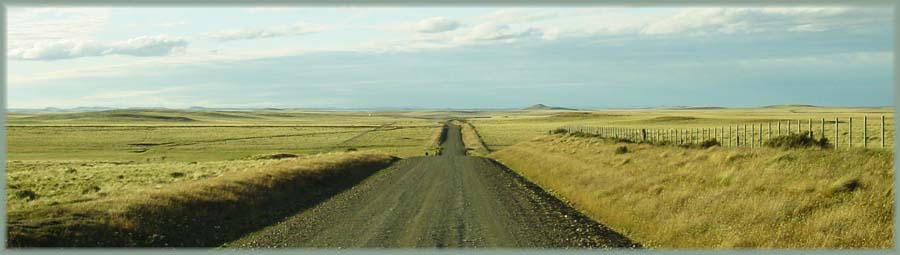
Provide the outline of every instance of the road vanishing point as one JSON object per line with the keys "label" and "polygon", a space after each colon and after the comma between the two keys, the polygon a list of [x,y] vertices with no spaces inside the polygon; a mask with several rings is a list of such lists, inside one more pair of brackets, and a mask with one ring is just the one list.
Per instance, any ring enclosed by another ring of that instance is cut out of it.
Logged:
{"label": "road vanishing point", "polygon": [[376,173],[352,188],[336,195],[313,207],[286,218],[280,222],[225,244],[226,247],[245,248],[271,248],[294,247],[321,248],[452,248],[475,247],[510,248],[636,248],[640,245],[592,220],[495,161],[484,157],[467,156],[458,125],[449,125],[442,155],[407,158]]}

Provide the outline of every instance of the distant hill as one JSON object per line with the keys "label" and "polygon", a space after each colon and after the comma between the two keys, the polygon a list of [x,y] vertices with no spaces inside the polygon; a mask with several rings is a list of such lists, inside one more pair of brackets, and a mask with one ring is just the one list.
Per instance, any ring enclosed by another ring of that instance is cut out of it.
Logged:
{"label": "distant hill", "polygon": [[785,104],[783,105],[774,105],[764,106],[761,108],[798,108],[805,107],[814,108],[818,108],[819,106],[810,105],[796,104]]}
{"label": "distant hill", "polygon": [[561,107],[557,107],[549,106],[542,104],[537,104],[521,109],[524,110],[576,110],[574,109]]}
{"label": "distant hill", "polygon": [[724,109],[728,109],[724,107],[704,106],[677,106],[675,107],[665,108],[661,108],[659,109],[679,110],[709,110]]}

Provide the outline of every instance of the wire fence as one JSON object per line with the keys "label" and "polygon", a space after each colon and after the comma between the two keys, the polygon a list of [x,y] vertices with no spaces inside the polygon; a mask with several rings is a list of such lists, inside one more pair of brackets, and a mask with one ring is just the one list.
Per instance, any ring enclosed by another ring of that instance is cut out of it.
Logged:
{"label": "wire fence", "polygon": [[[666,143],[681,145],[687,145],[700,144],[714,140],[724,147],[763,147],[766,141],[775,137],[791,135],[801,135],[816,139],[825,139],[832,148],[837,149],[858,147],[863,148],[892,148],[893,137],[887,137],[885,116],[881,115],[880,122],[876,119],[872,124],[867,116],[862,117],[862,123],[854,124],[854,117],[828,119],[822,118],[814,123],[814,119],[767,121],[711,127],[683,128],[638,128],[632,127],[568,125],[558,128],[570,132],[580,132],[605,138],[620,139],[626,139],[637,142]],[[854,131],[858,136],[854,138]]]}

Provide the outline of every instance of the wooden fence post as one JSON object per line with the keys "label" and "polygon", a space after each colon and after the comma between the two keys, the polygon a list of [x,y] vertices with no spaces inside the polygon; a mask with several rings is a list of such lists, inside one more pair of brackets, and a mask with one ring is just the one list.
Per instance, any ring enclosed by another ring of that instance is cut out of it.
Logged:
{"label": "wooden fence post", "polygon": [[680,145],[684,144],[684,138],[683,129],[676,129],[676,139]]}
{"label": "wooden fence post", "polygon": [[763,145],[764,140],[763,137],[763,131],[762,133],[763,128],[763,124],[761,123],[759,123],[759,131],[758,135],[759,139],[759,147],[762,147]]}
{"label": "wooden fence post", "polygon": [[797,121],[797,129],[798,135],[802,135],[802,132],[801,121],[799,118]]}
{"label": "wooden fence post", "polygon": [[834,145],[835,149],[838,149],[839,147],[839,118],[837,117],[835,117],[834,134]]}
{"label": "wooden fence post", "polygon": [[743,126],[743,135],[744,145],[747,145],[746,139],[747,137],[747,126],[745,123]]}
{"label": "wooden fence post", "polygon": [[714,128],[715,132],[715,139],[720,142],[721,142],[720,131],[721,127],[716,127]]}
{"label": "wooden fence post", "polygon": [[815,137],[814,136],[814,135],[811,124],[811,119],[808,119],[808,136],[811,138]]}
{"label": "wooden fence post", "polygon": [[766,139],[771,139],[771,129],[772,127],[771,122],[767,122],[767,132]]}
{"label": "wooden fence post", "polygon": [[780,136],[782,135],[781,122],[782,121],[777,121],[777,135]]}
{"label": "wooden fence post", "polygon": [[868,139],[867,132],[867,126],[868,128],[867,121],[867,115],[864,115],[863,130],[863,147],[866,148],[867,148]]}
{"label": "wooden fence post", "polygon": [[790,135],[791,133],[791,126],[789,120],[787,120],[786,122],[785,120],[786,128],[786,135]]}
{"label": "wooden fence post", "polygon": [[848,120],[848,149],[852,149],[852,117],[849,117]]}
{"label": "wooden fence post", "polygon": [[750,128],[750,135],[747,135],[745,141],[746,139],[749,143],[746,144],[751,146],[749,147],[752,148],[753,148],[753,140],[756,140],[754,139],[753,138],[753,126],[751,123]]}
{"label": "wooden fence post", "polygon": [[825,138],[825,118],[822,118],[821,121],[821,138]]}

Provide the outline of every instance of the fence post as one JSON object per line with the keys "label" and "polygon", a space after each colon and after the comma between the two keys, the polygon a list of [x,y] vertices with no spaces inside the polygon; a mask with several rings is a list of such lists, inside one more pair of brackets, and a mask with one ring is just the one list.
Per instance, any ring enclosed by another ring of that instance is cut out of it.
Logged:
{"label": "fence post", "polygon": [[849,117],[848,120],[848,149],[852,149],[852,117]]}
{"label": "fence post", "polygon": [[766,139],[771,139],[771,126],[772,128],[771,122],[767,122],[767,132]]}
{"label": "fence post", "polygon": [[780,136],[782,135],[781,122],[782,121],[777,121],[777,135]]}
{"label": "fence post", "polygon": [[867,115],[864,115],[863,132],[863,142],[864,148],[867,148],[867,142],[868,138],[867,133],[867,126],[868,128],[867,121]]}
{"label": "fence post", "polygon": [[885,146],[885,117],[883,114],[881,117],[881,148],[884,148]]}
{"label": "fence post", "polygon": [[821,137],[824,138],[825,138],[825,118],[822,118],[821,121]]}
{"label": "fence post", "polygon": [[756,129],[756,125],[752,124],[750,124],[750,135],[748,136],[750,143],[750,148],[753,148],[755,144],[756,140],[755,131],[756,133],[755,127]]}
{"label": "fence post", "polygon": [[715,132],[715,138],[716,140],[721,142],[720,131],[721,127],[716,127],[714,128]]}
{"label": "fence post", "polygon": [[785,121],[786,125],[786,135],[790,135],[791,133],[791,126],[789,120]]}
{"label": "fence post", "polygon": [[744,141],[744,145],[747,145],[747,140],[746,142],[747,134],[747,126],[745,123],[743,126],[743,137],[742,135]]}
{"label": "fence post", "polygon": [[694,143],[697,144],[700,142],[701,136],[701,129],[699,128],[695,128],[695,139]]}
{"label": "fence post", "polygon": [[763,128],[763,124],[761,123],[759,123],[759,131],[758,135],[759,139],[759,147],[762,147],[764,141],[763,138],[763,131],[762,133]]}
{"label": "fence post", "polygon": [[801,121],[799,118],[797,121],[797,127],[798,135],[801,135],[802,137],[802,130]]}
{"label": "fence post", "polygon": [[837,117],[835,117],[835,121],[834,130],[835,128],[834,135],[834,140],[835,138],[834,145],[835,149],[838,149],[839,147],[839,118]]}
{"label": "fence post", "polygon": [[808,135],[810,138],[814,138],[814,135],[811,124],[811,119],[808,119]]}

